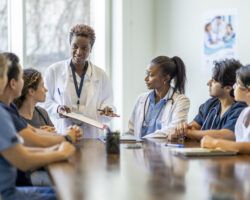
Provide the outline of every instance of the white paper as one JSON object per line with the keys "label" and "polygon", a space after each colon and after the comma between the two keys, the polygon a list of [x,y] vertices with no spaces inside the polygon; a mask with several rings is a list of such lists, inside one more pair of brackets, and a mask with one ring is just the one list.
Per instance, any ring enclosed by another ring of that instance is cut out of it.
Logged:
{"label": "white paper", "polygon": [[61,115],[63,115],[73,119],[75,119],[88,124],[98,128],[101,129],[105,129],[106,126],[103,124],[95,120],[82,115],[83,114],[78,114],[73,112],[69,113],[66,113],[66,112]]}
{"label": "white paper", "polygon": [[159,133],[161,132],[157,133],[152,133],[144,136],[143,138],[165,138],[168,136],[164,133]]}
{"label": "white paper", "polygon": [[134,142],[139,141],[137,142],[141,141],[141,139],[133,135],[121,135],[120,137],[120,141],[125,141],[123,142],[130,141],[136,141]]}

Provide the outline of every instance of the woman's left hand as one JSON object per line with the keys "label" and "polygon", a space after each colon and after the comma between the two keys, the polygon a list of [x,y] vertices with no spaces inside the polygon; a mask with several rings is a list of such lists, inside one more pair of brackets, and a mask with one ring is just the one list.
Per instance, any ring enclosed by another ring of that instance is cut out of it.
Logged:
{"label": "woman's left hand", "polygon": [[106,107],[102,109],[98,109],[99,112],[100,110],[100,115],[103,115],[111,117],[120,117],[120,116],[113,112],[112,108],[107,106]]}

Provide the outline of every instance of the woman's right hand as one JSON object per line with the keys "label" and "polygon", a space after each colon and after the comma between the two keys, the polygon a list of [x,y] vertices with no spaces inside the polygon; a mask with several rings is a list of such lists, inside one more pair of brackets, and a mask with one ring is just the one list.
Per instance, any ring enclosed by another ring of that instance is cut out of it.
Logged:
{"label": "woman's right hand", "polygon": [[75,153],[75,149],[76,150],[74,146],[68,142],[62,142],[58,148],[58,151],[61,152],[65,159],[69,158],[71,156]]}
{"label": "woman's right hand", "polygon": [[65,113],[65,112],[68,113],[72,112],[71,111],[71,110],[68,106],[64,105],[59,105],[57,109],[57,113],[59,113],[59,116],[62,118],[68,118],[62,114]]}

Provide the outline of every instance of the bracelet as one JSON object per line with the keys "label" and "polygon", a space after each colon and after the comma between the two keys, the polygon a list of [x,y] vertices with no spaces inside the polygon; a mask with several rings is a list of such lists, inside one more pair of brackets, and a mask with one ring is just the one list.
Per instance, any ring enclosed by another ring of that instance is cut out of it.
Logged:
{"label": "bracelet", "polygon": [[66,135],[64,137],[67,142],[73,143],[73,141],[71,137],[72,136]]}

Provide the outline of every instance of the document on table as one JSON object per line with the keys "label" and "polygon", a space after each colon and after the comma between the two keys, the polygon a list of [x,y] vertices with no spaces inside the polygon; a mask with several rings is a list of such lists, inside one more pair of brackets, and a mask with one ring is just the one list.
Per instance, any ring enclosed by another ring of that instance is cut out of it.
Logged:
{"label": "document on table", "polygon": [[73,113],[75,112],[67,113],[66,112],[61,115],[63,115],[73,119],[75,119],[88,124],[98,128],[101,129],[105,129],[106,127],[105,125],[95,120],[82,115],[83,114]]}
{"label": "document on table", "polygon": [[146,135],[143,137],[144,139],[147,138],[165,138],[168,136],[164,133],[158,132],[157,133],[153,133]]}
{"label": "document on table", "polygon": [[175,155],[192,156],[224,156],[235,155],[239,152],[233,151],[225,151],[221,149],[216,149],[198,148],[174,148],[169,151]]}
{"label": "document on table", "polygon": [[141,142],[143,141],[139,138],[133,135],[125,134],[126,135],[121,135],[120,137],[120,141],[123,142]]}

